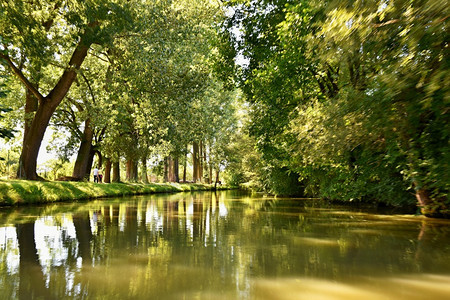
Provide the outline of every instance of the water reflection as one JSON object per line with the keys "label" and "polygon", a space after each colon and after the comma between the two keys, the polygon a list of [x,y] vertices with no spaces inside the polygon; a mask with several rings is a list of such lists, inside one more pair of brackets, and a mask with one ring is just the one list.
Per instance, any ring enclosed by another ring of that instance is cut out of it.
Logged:
{"label": "water reflection", "polygon": [[322,207],[320,201],[283,199],[263,199],[223,192],[218,194],[208,193],[145,196],[74,204],[64,204],[34,208],[4,209],[0,212],[0,283],[2,299],[118,298],[127,299],[309,299],[315,298],[334,299],[413,299],[444,298],[450,294],[449,222],[397,215],[393,216],[353,211],[340,207]]}

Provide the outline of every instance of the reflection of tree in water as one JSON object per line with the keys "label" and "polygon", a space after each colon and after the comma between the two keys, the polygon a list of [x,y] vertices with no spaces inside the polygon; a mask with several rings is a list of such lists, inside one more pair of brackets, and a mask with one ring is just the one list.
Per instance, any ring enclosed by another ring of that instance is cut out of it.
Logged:
{"label": "reflection of tree in water", "polygon": [[34,222],[30,222],[16,225],[18,242],[19,243],[20,263],[19,271],[20,273],[19,299],[34,299],[36,298],[49,299],[53,298],[50,292],[46,287],[45,283],[44,274],[41,267],[35,241],[34,226]]}
{"label": "reflection of tree in water", "polygon": [[72,216],[74,227],[75,227],[76,237],[78,241],[79,257],[81,257],[83,266],[91,266],[92,264],[91,241],[93,237],[92,235],[89,214],[89,212],[85,212],[77,213]]}
{"label": "reflection of tree in water", "polygon": [[[450,252],[447,242],[450,236],[450,227],[439,224],[441,221],[434,220],[440,225],[425,219],[421,222],[420,231],[417,237],[416,249],[414,258],[418,271],[426,273],[434,272],[436,262],[446,261]],[[435,249],[444,249],[447,248],[447,252],[435,251]]]}

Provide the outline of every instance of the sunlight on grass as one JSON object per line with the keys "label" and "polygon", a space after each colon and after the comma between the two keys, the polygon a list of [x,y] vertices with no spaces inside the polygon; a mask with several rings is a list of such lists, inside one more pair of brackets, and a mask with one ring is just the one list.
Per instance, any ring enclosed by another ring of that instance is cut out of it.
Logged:
{"label": "sunlight on grass", "polygon": [[204,191],[213,189],[213,185],[201,184],[157,183],[146,184],[134,183],[121,183],[101,184],[90,182],[42,182],[19,180],[9,180],[11,181],[0,180],[0,205],[12,205],[19,204],[44,203],[60,201],[68,201],[99,198],[105,197],[133,195],[159,193],[170,193],[188,191]]}

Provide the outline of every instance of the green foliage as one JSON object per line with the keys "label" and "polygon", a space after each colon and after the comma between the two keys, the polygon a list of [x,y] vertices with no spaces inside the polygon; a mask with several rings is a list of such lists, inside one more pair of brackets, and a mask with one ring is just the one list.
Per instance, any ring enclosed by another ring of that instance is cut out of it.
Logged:
{"label": "green foliage", "polygon": [[73,168],[73,163],[59,159],[53,159],[46,161],[38,170],[39,175],[48,180],[56,180],[62,177],[69,176],[73,175],[72,174]]}
{"label": "green foliage", "polygon": [[[15,130],[10,128],[5,127],[2,125],[0,127],[0,139],[10,139],[14,137],[14,134]],[[7,93],[8,91],[4,82],[3,81],[4,76],[0,76],[0,99],[3,104],[3,99],[7,97]],[[12,111],[12,109],[7,107],[4,107],[1,103],[0,105],[0,124],[2,124],[2,120],[6,117],[1,114],[3,114]]]}
{"label": "green foliage", "polygon": [[268,164],[297,173],[309,193],[333,199],[374,201],[392,204],[409,204],[417,200],[411,195],[422,190],[430,199],[424,199],[445,212],[448,206],[449,178],[449,92],[444,80],[449,75],[448,44],[448,6],[442,1],[408,2],[351,1],[338,0],[334,1],[300,1],[294,4],[282,1],[266,1],[259,3],[244,1],[232,1],[228,3],[235,12],[227,24],[229,28],[236,26],[242,30],[242,36],[236,36],[236,46],[249,60],[248,66],[243,66],[241,85],[251,104],[250,134],[256,138],[258,147]]}
{"label": "green foliage", "polygon": [[[14,134],[13,134],[15,130],[2,127],[0,127],[0,138],[4,139],[7,138],[13,138],[14,136]],[[13,109],[8,108],[4,108],[0,106],[0,116],[0,120],[4,118],[5,117],[1,115],[1,113],[6,113],[11,111]]]}
{"label": "green foliage", "polygon": [[265,189],[265,191],[276,195],[287,196],[304,196],[304,188],[299,182],[299,175],[296,173],[291,171],[286,167],[282,167],[266,166],[265,170],[265,177],[262,178]]}

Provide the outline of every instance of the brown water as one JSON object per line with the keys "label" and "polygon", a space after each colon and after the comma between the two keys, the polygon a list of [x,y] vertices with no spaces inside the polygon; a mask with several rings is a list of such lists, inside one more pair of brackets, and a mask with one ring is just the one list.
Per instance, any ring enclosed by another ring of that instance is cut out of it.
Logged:
{"label": "brown water", "polygon": [[409,299],[450,299],[450,221],[402,215],[386,215],[327,205],[317,200],[293,199],[272,199],[230,192],[142,196],[91,202],[11,209],[0,209],[0,299]]}

